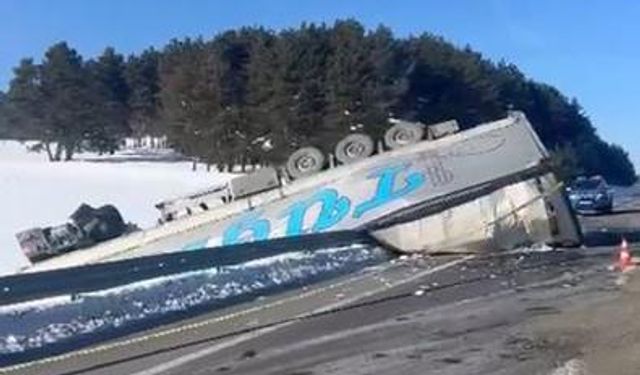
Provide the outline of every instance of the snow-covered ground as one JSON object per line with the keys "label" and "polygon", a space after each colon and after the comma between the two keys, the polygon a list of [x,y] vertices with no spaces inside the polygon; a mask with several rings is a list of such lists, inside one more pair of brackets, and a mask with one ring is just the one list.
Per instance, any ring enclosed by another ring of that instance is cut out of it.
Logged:
{"label": "snow-covered ground", "polygon": [[143,227],[153,226],[159,216],[154,204],[164,199],[184,194],[226,181],[231,175],[207,171],[202,165],[194,172],[190,161],[182,161],[171,152],[154,150],[123,151],[111,156],[100,156],[89,154],[77,155],[76,160],[69,162],[49,163],[45,154],[27,152],[25,144],[14,141],[0,141],[0,241],[0,261],[5,265],[22,263],[26,260],[19,256],[15,233],[32,227],[63,223],[74,210],[82,203],[98,206],[109,203],[116,205],[126,221],[133,222]]}

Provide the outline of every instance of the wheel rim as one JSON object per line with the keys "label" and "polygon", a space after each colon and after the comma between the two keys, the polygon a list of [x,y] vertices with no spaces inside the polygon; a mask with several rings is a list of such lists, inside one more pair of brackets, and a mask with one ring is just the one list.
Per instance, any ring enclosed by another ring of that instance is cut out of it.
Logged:
{"label": "wheel rim", "polygon": [[424,134],[424,129],[418,124],[404,122],[396,124],[385,132],[385,143],[387,147],[393,149],[416,143],[420,141]]}
{"label": "wheel rim", "polygon": [[316,162],[314,158],[308,155],[305,155],[300,157],[300,158],[296,160],[296,167],[301,171],[307,171],[313,169],[313,168],[316,164]]}
{"label": "wheel rim", "polygon": [[400,144],[404,145],[405,144],[410,143],[413,138],[413,134],[412,132],[405,129],[400,129],[395,135],[394,140]]}
{"label": "wheel rim", "polygon": [[365,150],[365,146],[363,145],[364,144],[351,142],[346,146],[345,151],[346,155],[350,156],[351,157],[357,157],[361,155]]}
{"label": "wheel rim", "polygon": [[367,134],[355,133],[346,137],[339,142],[338,143],[335,148],[335,156],[341,163],[345,164],[357,161],[365,158],[369,156],[373,153],[374,147],[373,141]]}
{"label": "wheel rim", "polygon": [[310,175],[321,170],[324,164],[325,159],[323,153],[318,149],[314,147],[305,147],[294,152],[288,159],[286,168],[292,178],[298,178]]}

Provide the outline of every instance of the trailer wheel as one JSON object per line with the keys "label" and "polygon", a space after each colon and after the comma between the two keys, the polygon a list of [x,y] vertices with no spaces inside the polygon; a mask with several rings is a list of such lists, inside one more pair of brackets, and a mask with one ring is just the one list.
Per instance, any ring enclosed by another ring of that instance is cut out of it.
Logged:
{"label": "trailer wheel", "polygon": [[365,134],[355,133],[357,134],[351,134],[342,139],[335,147],[335,155],[338,161],[339,161],[343,164],[347,164],[366,158],[372,154],[374,150],[374,143],[371,137]]}
{"label": "trailer wheel", "polygon": [[325,161],[325,156],[317,147],[305,147],[295,151],[288,159],[286,166],[287,171],[292,178],[296,179],[308,176],[320,171],[324,167]]}
{"label": "trailer wheel", "polygon": [[419,142],[424,137],[424,129],[421,125],[407,122],[399,122],[394,125],[385,132],[384,140],[387,147],[391,149],[396,149],[411,144]]}

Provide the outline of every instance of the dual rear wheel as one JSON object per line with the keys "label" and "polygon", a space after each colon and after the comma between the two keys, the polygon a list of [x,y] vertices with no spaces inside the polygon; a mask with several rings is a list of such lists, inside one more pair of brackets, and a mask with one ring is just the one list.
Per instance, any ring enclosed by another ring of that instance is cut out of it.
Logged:
{"label": "dual rear wheel", "polygon": [[399,122],[395,124],[385,132],[384,140],[387,147],[391,149],[395,149],[419,142],[424,136],[424,127],[419,124],[407,122]]}
{"label": "dual rear wheel", "polygon": [[[321,150],[315,147],[309,146],[297,150],[287,159],[286,169],[291,178],[296,179],[312,175],[322,170],[326,164],[326,160],[325,156]],[[338,161],[343,164],[349,164],[367,158],[373,154],[375,147],[374,141],[370,136],[360,133],[353,133],[340,140],[334,150],[335,156]],[[401,147],[419,142],[424,137],[424,129],[421,125],[407,122],[398,122],[385,132],[384,141],[387,148],[392,149],[397,149]]]}

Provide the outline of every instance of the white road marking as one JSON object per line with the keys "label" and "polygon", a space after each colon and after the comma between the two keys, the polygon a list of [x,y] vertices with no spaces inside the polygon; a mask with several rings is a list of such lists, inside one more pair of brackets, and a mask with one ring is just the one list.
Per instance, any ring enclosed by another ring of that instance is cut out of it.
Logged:
{"label": "white road marking", "polygon": [[[247,334],[217,345],[200,350],[136,373],[130,375],[157,375],[219,351],[225,349],[229,348],[241,343],[285,327],[295,322],[290,322],[257,331],[251,334]],[[318,309],[306,315],[311,315],[350,304],[378,293],[416,280],[433,273],[441,271],[473,258],[475,256],[471,255],[426,270],[415,274],[399,282],[369,291]]]}
{"label": "white road marking", "polygon": [[219,344],[208,347],[196,352],[190,353],[175,359],[145,370],[136,373],[131,375],[156,375],[175,368],[221,350],[229,348],[249,340],[276,330],[281,326],[274,326],[240,336]]}

